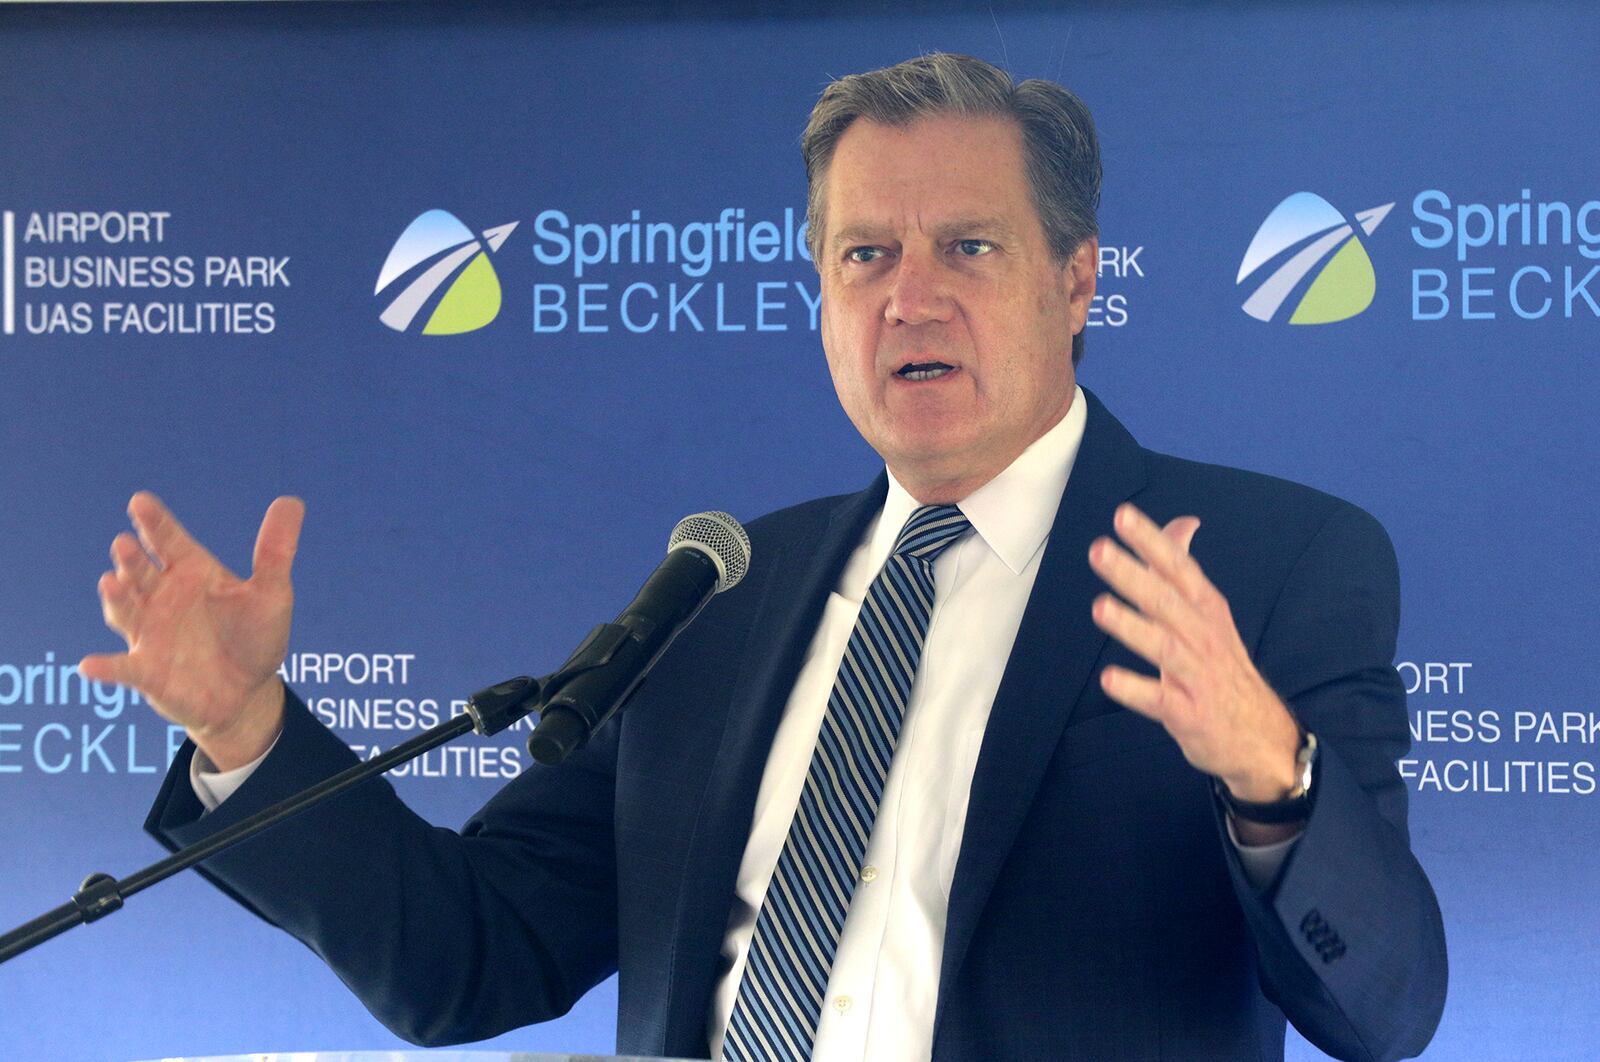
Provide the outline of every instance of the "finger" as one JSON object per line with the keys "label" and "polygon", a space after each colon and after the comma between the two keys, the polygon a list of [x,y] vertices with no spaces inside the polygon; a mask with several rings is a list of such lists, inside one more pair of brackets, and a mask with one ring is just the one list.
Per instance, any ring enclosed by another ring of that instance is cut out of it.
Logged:
{"label": "finger", "polygon": [[1114,526],[1118,534],[1146,564],[1172,581],[1188,600],[1197,601],[1211,586],[1199,567],[1173,539],[1162,534],[1160,529],[1147,515],[1129,502],[1118,507],[1114,517]]}
{"label": "finger", "polygon": [[140,601],[136,592],[126,584],[113,571],[101,575],[97,588],[101,600],[103,616],[108,627],[126,638],[130,638],[135,625]]}
{"label": "finger", "polygon": [[1168,629],[1161,627],[1109,594],[1101,594],[1094,603],[1092,613],[1096,625],[1159,670],[1164,679],[1171,679],[1191,688],[1198,673],[1199,660],[1189,647]]}
{"label": "finger", "polygon": [[274,500],[266,512],[259,531],[253,554],[253,578],[259,576],[271,581],[288,582],[292,565],[296,554],[305,512],[304,502],[297,497],[283,496]]}
{"label": "finger", "polygon": [[152,557],[165,568],[194,555],[204,555],[205,551],[188,533],[156,495],[146,490],[135,494],[129,503],[129,514],[142,544]]}
{"label": "finger", "polygon": [[1091,544],[1090,557],[1091,567],[1119,594],[1156,621],[1178,628],[1187,638],[1195,634],[1202,620],[1193,607],[1169,578],[1147,566],[1111,539],[1103,537]]}
{"label": "finger", "polygon": [[148,590],[159,574],[155,566],[134,535],[123,531],[114,538],[110,551],[117,577],[141,593]]}
{"label": "finger", "polygon": [[136,662],[127,654],[91,654],[83,658],[78,665],[79,672],[88,680],[139,688],[142,671]]}
{"label": "finger", "polygon": [[1162,528],[1161,533],[1175,544],[1179,551],[1185,554],[1189,553],[1193,537],[1201,525],[1199,518],[1191,515],[1176,517]]}
{"label": "finger", "polygon": [[1175,695],[1169,686],[1152,678],[1112,665],[1102,670],[1100,678],[1102,688],[1111,699],[1126,707],[1165,725],[1179,708]]}

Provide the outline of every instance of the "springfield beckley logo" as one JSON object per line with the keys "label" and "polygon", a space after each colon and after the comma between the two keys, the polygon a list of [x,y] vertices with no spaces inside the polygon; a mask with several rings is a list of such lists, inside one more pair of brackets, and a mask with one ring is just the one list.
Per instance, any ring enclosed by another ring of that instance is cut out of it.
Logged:
{"label": "springfield beckley logo", "polygon": [[[1359,237],[1344,216],[1324,198],[1311,192],[1296,192],[1275,206],[1253,237],[1240,265],[1236,283],[1263,272],[1268,263],[1277,263],[1242,304],[1244,312],[1259,321],[1270,322],[1313,270],[1318,271],[1289,312],[1288,323],[1298,325],[1331,323],[1358,315],[1371,304],[1377,286],[1372,263]],[[1355,219],[1363,233],[1370,236],[1393,208],[1393,202],[1357,213]]]}
{"label": "springfield beckley logo", "polygon": [[439,289],[444,288],[420,332],[430,335],[459,334],[479,329],[494,320],[501,308],[502,294],[499,280],[488,255],[497,251],[519,223],[514,222],[483,230],[481,240],[454,215],[442,209],[431,209],[415,218],[398,238],[383,265],[373,293],[379,294],[429,260],[433,261],[409,282],[379,315],[382,324],[405,333]]}

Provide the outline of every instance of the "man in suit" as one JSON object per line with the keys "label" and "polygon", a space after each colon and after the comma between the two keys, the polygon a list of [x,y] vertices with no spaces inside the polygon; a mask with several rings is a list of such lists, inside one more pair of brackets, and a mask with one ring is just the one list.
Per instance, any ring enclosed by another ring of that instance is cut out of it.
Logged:
{"label": "man in suit", "polygon": [[[1406,839],[1404,790],[1392,763],[1408,741],[1394,654],[1398,591],[1392,551],[1379,525],[1354,507],[1301,486],[1145,452],[1074,376],[1097,267],[1098,153],[1087,111],[1059,86],[1011,79],[980,61],[937,54],[834,83],[818,104],[804,140],[825,349],[843,408],[888,467],[867,491],[777,512],[750,525],[756,563],[742,586],[716,599],[662,660],[631,707],[566,764],[517,777],[458,835],[427,826],[376,782],[209,862],[207,872],[232,895],[310,944],[389,1026],[420,1043],[469,1040],[561,1014],[591,985],[620,970],[618,1044],[626,1052],[761,1058],[1281,1058],[1285,1019],[1339,1058],[1401,1058],[1425,1047],[1443,1006],[1446,957],[1438,906]],[[166,780],[149,826],[166,844],[190,843],[353,761],[277,679],[291,608],[288,576],[303,510],[287,498],[268,509],[249,582],[230,577],[151,496],[137,495],[130,508],[141,541],[119,535],[101,589],[109,622],[130,640],[130,653],[85,659],[86,676],[133,683],[193,737]],[[923,590],[883,589],[889,570],[924,573]]]}

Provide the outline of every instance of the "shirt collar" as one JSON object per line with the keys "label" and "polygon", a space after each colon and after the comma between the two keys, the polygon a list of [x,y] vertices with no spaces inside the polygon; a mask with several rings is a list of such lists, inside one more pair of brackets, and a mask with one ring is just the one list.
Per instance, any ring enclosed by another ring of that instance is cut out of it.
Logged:
{"label": "shirt collar", "polygon": [[[1020,574],[1047,540],[1087,424],[1086,400],[1081,388],[1076,388],[1067,414],[1019,455],[1006,469],[957,504],[976,532],[1014,574]],[[869,552],[876,567],[886,560],[905,522],[920,505],[890,472],[884,508],[871,534]]]}

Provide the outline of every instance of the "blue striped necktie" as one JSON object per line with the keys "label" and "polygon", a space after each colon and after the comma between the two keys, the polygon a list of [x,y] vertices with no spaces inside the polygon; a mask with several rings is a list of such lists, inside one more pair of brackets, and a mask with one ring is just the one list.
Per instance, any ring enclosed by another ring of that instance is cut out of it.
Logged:
{"label": "blue striped necktie", "polygon": [[888,561],[869,588],[832,689],[800,801],[755,926],[747,962],[725,1037],[724,1057],[737,1062],[809,1059],[834,957],[881,798],[925,638],[934,595],[933,561],[971,526],[956,506],[919,507],[909,518]]}

